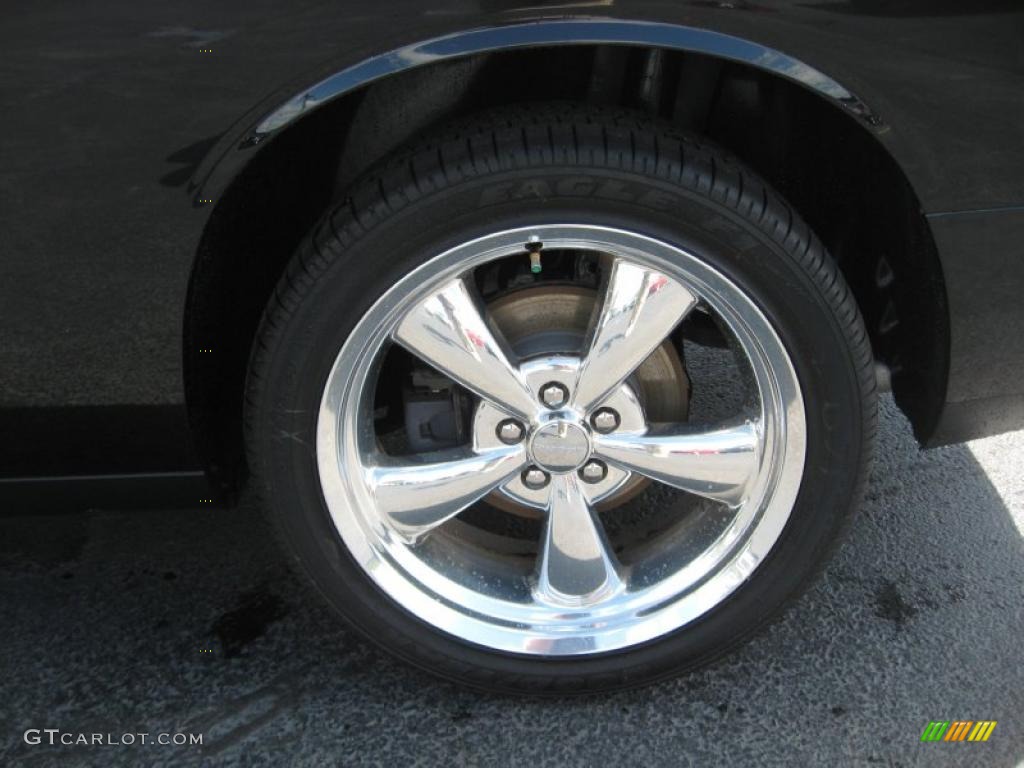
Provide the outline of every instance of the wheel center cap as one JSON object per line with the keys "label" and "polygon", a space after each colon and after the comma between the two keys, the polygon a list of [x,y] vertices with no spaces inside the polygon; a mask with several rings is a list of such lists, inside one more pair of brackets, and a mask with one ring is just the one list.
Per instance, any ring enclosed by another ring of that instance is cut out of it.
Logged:
{"label": "wheel center cap", "polygon": [[530,443],[530,453],[534,462],[542,468],[555,473],[571,471],[581,466],[589,456],[591,451],[589,436],[583,428],[572,422],[559,420],[546,424],[534,433]]}

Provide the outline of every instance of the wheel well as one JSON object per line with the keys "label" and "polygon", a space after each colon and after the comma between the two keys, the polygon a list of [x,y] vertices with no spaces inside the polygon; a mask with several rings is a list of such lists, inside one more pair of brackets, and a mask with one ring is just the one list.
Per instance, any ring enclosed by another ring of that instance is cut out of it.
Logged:
{"label": "wheel well", "polygon": [[481,54],[410,69],[341,96],[276,134],[226,189],[212,213],[201,240],[190,282],[185,321],[185,383],[190,419],[201,452],[224,498],[231,498],[246,476],[242,437],[243,392],[250,347],[265,304],[300,239],[366,168],[430,126],[486,107],[557,99],[616,105],[644,110],[711,138],[762,174],[798,209],[837,260],[861,307],[876,358],[890,367],[894,394],[922,442],[932,431],[944,398],[948,363],[948,314],[940,263],[919,203],[901,169],[867,128],[822,97],[776,75],[706,55],[653,48],[597,45],[536,48]]}

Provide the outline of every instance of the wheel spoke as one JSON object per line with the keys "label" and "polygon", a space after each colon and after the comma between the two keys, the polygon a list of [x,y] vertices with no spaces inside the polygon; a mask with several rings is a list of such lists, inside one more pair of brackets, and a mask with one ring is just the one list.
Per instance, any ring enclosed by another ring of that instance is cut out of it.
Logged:
{"label": "wheel spoke", "polygon": [[535,410],[535,401],[519,372],[511,363],[503,340],[491,330],[464,280],[456,279],[449,282],[406,314],[393,336],[398,343],[462,385],[513,413],[525,417]]}
{"label": "wheel spoke", "polygon": [[758,430],[756,424],[748,421],[738,425],[706,431],[685,430],[664,434],[624,434],[595,436],[595,453],[625,468],[680,489],[734,506],[743,501],[756,474],[760,457]]}
{"label": "wheel spoke", "polygon": [[573,392],[573,402],[580,410],[589,411],[619,386],[661,343],[697,302],[697,298],[681,284],[663,274],[617,258],[612,265],[599,316],[591,330]]}
{"label": "wheel spoke", "polygon": [[559,603],[583,604],[593,602],[618,589],[621,583],[599,521],[581,493],[575,473],[553,475],[546,525],[539,566],[538,593],[544,600]]}
{"label": "wheel spoke", "polygon": [[493,449],[479,455],[463,449],[434,453],[432,462],[377,465],[369,469],[369,482],[380,512],[387,517],[393,527],[410,540],[416,540],[454,516],[520,471],[525,464],[525,453],[520,445]]}

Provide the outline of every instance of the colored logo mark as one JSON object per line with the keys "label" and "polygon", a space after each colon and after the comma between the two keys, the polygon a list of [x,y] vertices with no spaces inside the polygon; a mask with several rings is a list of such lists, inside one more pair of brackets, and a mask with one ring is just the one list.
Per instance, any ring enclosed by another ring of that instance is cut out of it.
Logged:
{"label": "colored logo mark", "polygon": [[931,721],[924,730],[920,740],[924,742],[949,741],[988,741],[998,721]]}

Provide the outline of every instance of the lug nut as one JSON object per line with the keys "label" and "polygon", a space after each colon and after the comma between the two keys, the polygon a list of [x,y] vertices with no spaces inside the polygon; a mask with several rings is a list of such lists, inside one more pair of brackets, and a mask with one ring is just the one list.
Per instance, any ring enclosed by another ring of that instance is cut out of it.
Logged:
{"label": "lug nut", "polygon": [[620,423],[620,418],[617,412],[610,408],[601,408],[592,415],[591,422],[593,428],[600,433],[609,433],[617,429]]}
{"label": "lug nut", "polygon": [[525,486],[533,490],[538,490],[546,486],[550,479],[549,475],[541,469],[534,467],[530,467],[522,473],[522,480]]}
{"label": "lug nut", "polygon": [[607,466],[602,462],[595,459],[590,459],[579,471],[580,475],[583,480],[588,483],[597,483],[603,480],[607,474]]}
{"label": "lug nut", "polygon": [[540,396],[545,405],[552,409],[557,409],[566,403],[568,399],[568,391],[564,386],[556,382],[552,382],[543,386],[540,392]]}
{"label": "lug nut", "polygon": [[497,436],[502,442],[510,445],[518,443],[523,439],[524,429],[520,423],[512,419],[506,419],[499,423],[496,430]]}

